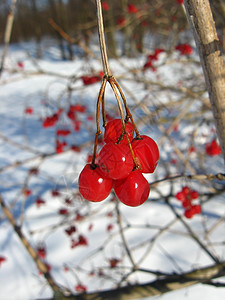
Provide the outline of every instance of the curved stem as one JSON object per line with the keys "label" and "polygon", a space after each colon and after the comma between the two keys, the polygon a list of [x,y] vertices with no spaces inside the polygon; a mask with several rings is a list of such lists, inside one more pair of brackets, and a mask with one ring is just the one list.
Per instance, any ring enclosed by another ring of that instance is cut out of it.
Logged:
{"label": "curved stem", "polygon": [[137,138],[140,138],[140,134],[138,130],[136,125],[135,124],[131,113],[127,105],[126,99],[119,84],[118,83],[115,79],[116,78],[112,78],[112,79],[118,90],[120,94],[123,101],[126,112],[126,121],[128,121],[130,119],[134,128],[136,135]]}
{"label": "curved stem", "polygon": [[115,80],[112,76],[112,78],[109,78],[108,81],[110,84],[113,90],[115,96],[118,103],[118,105],[121,117],[121,121],[123,130],[122,135],[123,133],[126,137],[131,153],[135,166],[136,169],[139,169],[139,165],[135,156],[134,152],[132,148],[131,143],[128,136],[126,131],[124,118],[123,109],[119,95],[116,88],[117,88],[115,84]]}
{"label": "curved stem", "polygon": [[99,93],[97,101],[96,118],[97,130],[95,138],[94,149],[93,151],[92,162],[91,164],[94,169],[95,167],[95,161],[97,150],[98,137],[101,133],[99,122],[100,110],[101,105],[102,101],[104,98],[104,94],[107,81],[107,80],[104,76],[102,83]]}

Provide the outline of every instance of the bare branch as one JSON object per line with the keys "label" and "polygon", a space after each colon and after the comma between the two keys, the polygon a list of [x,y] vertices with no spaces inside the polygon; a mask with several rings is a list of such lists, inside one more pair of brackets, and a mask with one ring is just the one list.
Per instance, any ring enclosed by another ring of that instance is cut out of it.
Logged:
{"label": "bare branch", "polygon": [[218,38],[209,2],[208,0],[184,0],[184,2],[188,18],[193,31],[196,44],[198,49],[207,87],[216,126],[224,158],[225,160],[225,68],[219,43],[219,38]]}

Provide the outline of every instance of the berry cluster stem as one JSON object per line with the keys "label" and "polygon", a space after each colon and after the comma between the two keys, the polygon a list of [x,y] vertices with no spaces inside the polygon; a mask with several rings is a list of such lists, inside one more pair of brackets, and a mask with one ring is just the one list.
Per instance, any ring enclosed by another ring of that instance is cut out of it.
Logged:
{"label": "berry cluster stem", "polygon": [[97,102],[96,117],[97,131],[95,136],[94,149],[92,159],[92,163],[91,163],[94,168],[95,164],[95,160],[96,158],[97,148],[98,138],[101,133],[99,122],[100,122],[100,113],[101,103],[102,105],[102,113],[104,114],[103,119],[105,119],[105,109],[103,108],[104,106],[104,97],[105,89],[107,81],[107,79],[108,78],[104,77],[102,82],[98,97]]}
{"label": "berry cluster stem", "polygon": [[[121,100],[117,91],[117,89],[118,89],[122,99],[124,99],[123,98],[120,91],[122,90],[117,88],[119,86],[115,79],[112,77],[109,79],[108,80],[113,90],[115,96],[118,103],[118,105],[121,117],[121,121],[123,130],[122,135],[123,133],[126,137],[131,153],[136,168],[139,168],[135,155],[132,148],[131,143],[127,134],[125,126],[125,122],[124,118],[123,109],[121,102]],[[125,104],[123,101],[125,108],[126,108]],[[124,98],[125,100],[125,97]]]}
{"label": "berry cluster stem", "polygon": [[112,79],[118,90],[120,94],[123,101],[126,112],[126,117],[125,121],[128,121],[130,119],[132,123],[135,130],[136,136],[138,138],[140,138],[140,134],[135,123],[134,122],[132,115],[127,105],[126,99],[120,86],[117,81],[113,78]]}
{"label": "berry cluster stem", "polygon": [[[130,111],[127,105],[125,97],[118,83],[112,75],[109,65],[105,39],[104,30],[101,0],[96,0],[97,16],[97,22],[99,38],[100,48],[103,67],[104,72],[104,76],[98,97],[97,103],[96,116],[97,130],[95,138],[94,149],[92,161],[92,166],[95,167],[95,161],[97,150],[97,146],[98,138],[101,133],[99,122],[100,111],[100,107],[102,104],[102,112],[103,124],[104,128],[106,125],[105,102],[105,96],[104,98],[106,84],[108,81],[113,91],[117,101],[120,113],[122,126],[123,129],[122,134],[122,138],[125,134],[136,168],[139,168],[137,161],[132,148],[131,143],[129,139],[126,131],[125,124],[130,119],[134,127],[136,133],[136,137],[140,139],[140,135],[134,121]],[[126,112],[126,118],[124,118],[123,105],[122,107],[121,98]]]}
{"label": "berry cluster stem", "polygon": [[106,49],[105,37],[104,32],[103,18],[102,13],[102,7],[101,0],[96,0],[97,14],[98,33],[99,35],[100,48],[102,60],[104,73],[106,77],[110,77],[112,75],[110,69],[108,61],[108,57]]}

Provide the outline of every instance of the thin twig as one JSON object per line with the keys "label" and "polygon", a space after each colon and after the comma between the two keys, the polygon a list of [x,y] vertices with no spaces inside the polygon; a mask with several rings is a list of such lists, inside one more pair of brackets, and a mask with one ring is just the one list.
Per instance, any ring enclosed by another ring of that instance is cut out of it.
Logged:
{"label": "thin twig", "polygon": [[217,173],[219,174],[201,174],[189,175],[181,174],[169,177],[166,177],[155,181],[150,184],[152,186],[159,185],[157,184],[162,183],[166,181],[172,181],[174,180],[183,178],[191,180],[214,180],[225,181],[225,174],[221,173]]}
{"label": "thin twig", "polygon": [[0,196],[0,204],[5,215],[9,222],[12,226],[15,232],[18,236],[23,244],[35,263],[39,271],[43,274],[52,290],[54,291],[55,295],[63,295],[63,293],[61,289],[54,281],[48,270],[47,266],[46,265],[38,256],[35,250],[31,245],[25,236],[22,231],[21,226],[18,226],[11,212],[6,205],[1,195]]}
{"label": "thin twig", "polygon": [[123,229],[121,217],[120,211],[118,206],[118,202],[116,206],[117,219],[120,231],[120,233],[123,243],[124,246],[127,254],[133,267],[133,271],[134,271],[138,268],[137,267],[133,258],[130,251],[127,243],[126,240]]}

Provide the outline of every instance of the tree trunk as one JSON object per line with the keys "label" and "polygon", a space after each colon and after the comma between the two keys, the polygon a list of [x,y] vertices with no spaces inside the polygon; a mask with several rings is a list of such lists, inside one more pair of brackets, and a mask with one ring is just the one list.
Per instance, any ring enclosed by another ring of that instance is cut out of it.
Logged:
{"label": "tree trunk", "polygon": [[184,0],[184,3],[188,18],[193,31],[195,40],[198,50],[205,78],[206,86],[208,90],[210,100],[215,122],[218,136],[225,161],[225,68],[223,59],[213,17],[209,1],[207,0]]}

